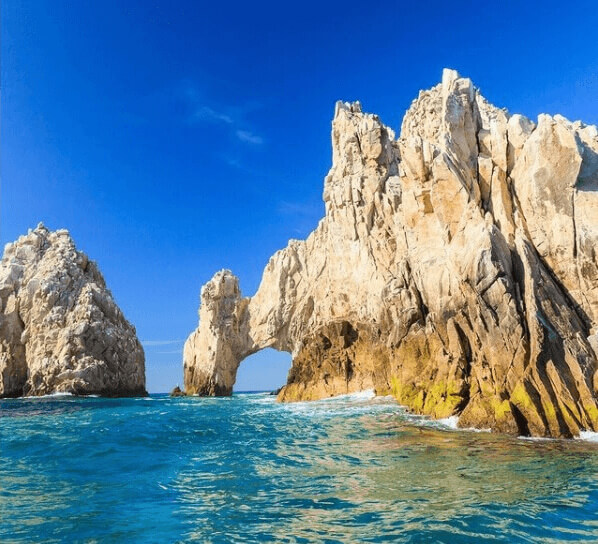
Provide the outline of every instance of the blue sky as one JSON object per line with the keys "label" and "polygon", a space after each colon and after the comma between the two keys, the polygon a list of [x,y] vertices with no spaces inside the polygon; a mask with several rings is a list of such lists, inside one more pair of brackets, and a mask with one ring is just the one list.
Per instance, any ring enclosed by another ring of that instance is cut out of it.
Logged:
{"label": "blue sky", "polygon": [[[418,90],[438,83],[443,67],[453,67],[472,79],[491,102],[534,118],[542,111],[598,124],[598,11],[595,2],[419,2],[325,2],[275,3],[106,0],[101,2],[29,1],[3,0],[2,7],[1,75],[2,79],[0,242],[10,242],[42,220],[49,228],[68,228],[79,247],[97,261],[116,299],[145,345],[149,391],[166,391],[182,381],[182,342],[197,324],[199,287],[221,268],[230,268],[239,276],[244,294],[253,295],[269,256],[292,238],[304,238],[323,215],[322,184],[331,161],[330,124],[336,99],[357,100],[395,129]],[[269,389],[283,384],[291,356],[268,350],[253,356],[241,365],[236,389]]]}

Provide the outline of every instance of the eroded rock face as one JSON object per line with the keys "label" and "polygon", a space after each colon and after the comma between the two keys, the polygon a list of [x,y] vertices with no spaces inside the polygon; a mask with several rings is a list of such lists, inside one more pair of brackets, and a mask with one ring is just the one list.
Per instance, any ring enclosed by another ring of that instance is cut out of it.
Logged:
{"label": "eroded rock face", "polygon": [[66,230],[51,232],[40,224],[37,228],[6,247],[0,266],[0,397],[9,397],[41,395],[59,392],[78,394],[97,394],[109,396],[146,395],[144,353],[133,326],[126,320],[114,301],[96,264],[75,248],[73,241]]}
{"label": "eroded rock face", "polygon": [[256,295],[243,299],[233,273],[221,270],[202,290],[199,327],[188,340],[184,351],[185,385],[188,393],[230,395],[239,363],[246,356],[267,346],[292,353],[293,365],[279,400],[309,400],[374,387],[378,393],[389,393],[416,412],[437,417],[459,415],[460,425],[535,436],[574,436],[581,430],[598,430],[598,362],[593,346],[598,348],[598,263],[595,249],[598,238],[598,135],[596,127],[544,115],[536,123],[490,105],[469,80],[450,70],[444,70],[442,83],[418,96],[405,115],[399,138],[374,115],[363,113],[359,103],[337,104],[332,130],[333,164],[324,184],[325,217],[305,241],[293,241],[270,259]]}

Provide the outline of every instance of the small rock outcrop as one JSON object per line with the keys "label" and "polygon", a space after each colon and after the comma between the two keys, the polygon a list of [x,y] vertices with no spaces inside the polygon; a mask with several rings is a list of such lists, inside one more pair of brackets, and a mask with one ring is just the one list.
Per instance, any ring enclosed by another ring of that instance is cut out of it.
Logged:
{"label": "small rock outcrop", "polygon": [[557,116],[541,115],[536,123],[520,115],[511,115],[487,102],[469,79],[445,69],[441,84],[420,93],[405,115],[399,138],[374,115],[364,113],[359,103],[338,103],[332,125],[332,167],[324,182],[325,217],[305,241],[293,241],[270,259],[254,297],[242,297],[236,277],[229,271],[220,271],[201,289],[200,326],[187,340],[184,351],[185,388],[189,394],[230,395],[239,363],[250,354],[269,346],[292,353],[293,361],[287,384],[277,396],[282,401],[308,400],[373,388],[380,394],[392,393],[399,402],[417,412],[439,418],[458,415],[460,425],[533,436],[571,437],[583,430],[598,431],[598,328],[598,129]]}
{"label": "small rock outcrop", "polygon": [[6,245],[0,267],[0,397],[36,396],[55,393],[70,393],[79,395],[96,394],[107,396],[129,396],[146,395],[144,353],[133,326],[127,321],[113,299],[96,264],[76,248],[67,230],[51,232],[41,225],[13,243]]}
{"label": "small rock outcrop", "polygon": [[171,392],[170,393],[170,397],[182,397],[186,396],[185,392],[181,390],[179,386],[175,386]]}

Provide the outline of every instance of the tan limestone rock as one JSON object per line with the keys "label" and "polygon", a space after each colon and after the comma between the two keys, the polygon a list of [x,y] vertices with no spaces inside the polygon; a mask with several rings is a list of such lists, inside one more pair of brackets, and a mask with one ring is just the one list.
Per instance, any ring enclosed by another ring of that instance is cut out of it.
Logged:
{"label": "tan limestone rock", "polygon": [[40,224],[37,228],[6,247],[0,266],[0,397],[29,396],[57,393],[96,394],[111,396],[145,395],[144,353],[133,326],[126,320],[114,301],[96,264],[75,248],[73,241],[66,230],[51,232]]}
{"label": "tan limestone rock", "polygon": [[598,384],[598,264],[595,250],[598,233],[598,138],[596,129],[558,117],[541,116],[537,124],[488,104],[469,79],[445,69],[440,85],[420,93],[405,115],[399,138],[374,115],[363,113],[360,103],[337,103],[332,128],[333,165],[324,182],[325,217],[305,241],[293,241],[271,258],[255,296],[242,298],[236,278],[228,271],[218,273],[202,290],[199,327],[188,340],[184,352],[186,389],[202,394],[231,394],[239,363],[249,354],[269,346],[292,353],[293,361],[287,384],[279,394],[280,401],[309,400],[370,388],[391,394],[414,411],[436,417],[460,415],[460,424],[511,433],[544,436],[575,436],[582,430],[598,430],[596,391]]}

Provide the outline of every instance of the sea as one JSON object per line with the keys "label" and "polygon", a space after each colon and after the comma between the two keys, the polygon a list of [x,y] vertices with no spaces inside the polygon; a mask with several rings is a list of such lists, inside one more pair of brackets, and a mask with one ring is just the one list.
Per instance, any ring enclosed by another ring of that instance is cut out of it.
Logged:
{"label": "sea", "polygon": [[8,543],[229,543],[252,542],[300,543],[393,542],[418,543],[537,543],[598,542],[598,437],[589,433],[579,440],[532,440],[456,428],[456,419],[436,421],[409,413],[393,400],[366,392],[315,402],[280,404],[269,393],[237,393],[229,398],[171,398],[166,395],[124,399],[86,398],[58,396],[0,401],[0,541]]}

